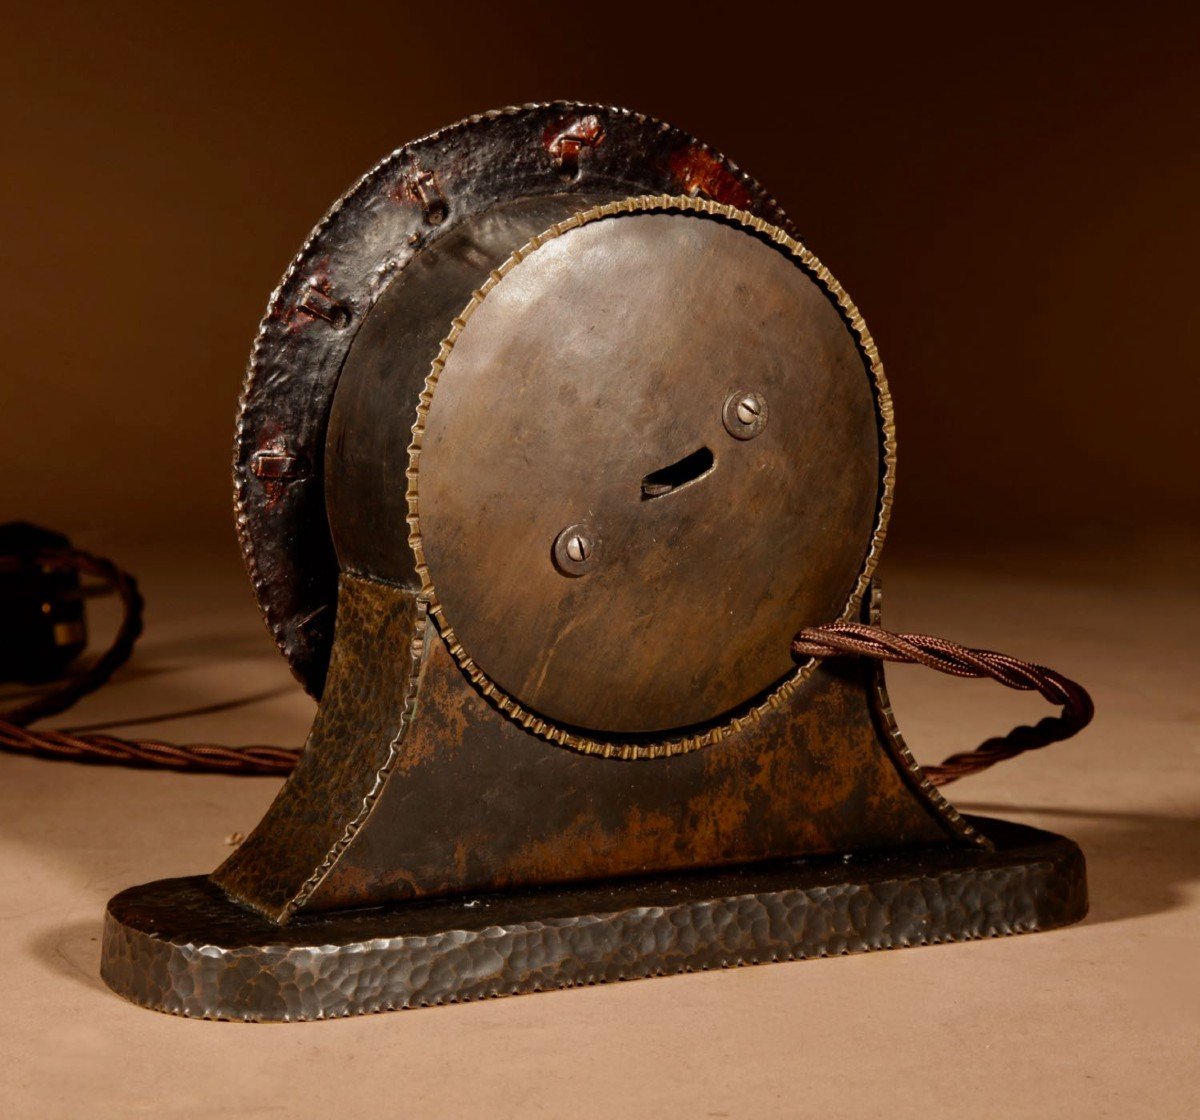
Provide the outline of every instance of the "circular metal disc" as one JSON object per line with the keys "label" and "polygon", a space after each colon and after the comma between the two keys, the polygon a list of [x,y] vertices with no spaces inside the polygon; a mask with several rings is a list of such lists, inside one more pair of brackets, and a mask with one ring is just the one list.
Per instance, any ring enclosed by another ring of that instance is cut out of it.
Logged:
{"label": "circular metal disc", "polygon": [[662,192],[711,198],[747,211],[795,233],[773,198],[728,160],[685,133],[650,118],[621,109],[561,102],[506,109],[470,118],[395,151],[364,176],[330,211],[309,237],[273,295],[256,340],[243,387],[234,453],[235,505],[238,531],[246,564],[267,623],[297,676],[314,695],[320,695],[331,649],[338,568],[325,509],[323,451],[333,389],[351,346],[379,296],[428,248],[499,204],[561,193],[611,197]]}
{"label": "circular metal disc", "polygon": [[[441,607],[441,621],[476,668],[524,707],[556,723],[600,733],[651,733],[700,725],[748,704],[794,671],[789,640],[801,626],[838,618],[860,582],[880,512],[883,440],[872,375],[837,303],[789,249],[734,221],[698,212],[634,212],[595,217],[539,243],[474,300],[443,353],[425,418],[413,498],[427,585]],[[736,392],[746,430],[731,434],[728,403]]]}

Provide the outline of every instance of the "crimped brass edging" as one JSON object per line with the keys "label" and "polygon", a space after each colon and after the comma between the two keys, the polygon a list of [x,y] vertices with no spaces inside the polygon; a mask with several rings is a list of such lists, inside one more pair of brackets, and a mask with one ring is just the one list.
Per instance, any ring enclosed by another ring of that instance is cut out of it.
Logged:
{"label": "crimped brass edging", "polygon": [[[414,611],[413,635],[408,648],[409,664],[399,724],[389,744],[386,757],[376,770],[371,786],[363,795],[358,812],[346,825],[342,833],[295,894],[284,906],[281,920],[286,921],[305,905],[355,838],[370,815],[400,757],[400,749],[415,716],[429,633],[426,605],[419,596]],[[344,574],[343,579],[359,579]]]}
{"label": "crimped brass edging", "polygon": [[[882,725],[893,758],[917,787],[921,796],[931,803],[951,830],[981,847],[993,850],[994,844],[967,820],[931,781],[913,754],[900,730],[888,692],[882,662],[877,662],[874,667],[871,694],[872,707]],[[869,588],[868,615],[870,625],[878,627],[881,623],[881,592],[879,584],[876,580]]]}
{"label": "crimped brass edging", "polygon": [[771,709],[778,708],[816,668],[813,659],[795,669],[758,705],[700,733],[649,743],[633,743],[592,738],[565,729],[524,708],[521,703],[493,682],[464,649],[444,613],[425,559],[420,526],[418,495],[419,464],[427,414],[440,376],[458,338],[476,309],[507,273],[546,242],[591,222],[624,214],[671,211],[720,217],[770,239],[789,253],[835,300],[845,321],[857,337],[873,381],[878,416],[883,435],[883,471],[875,526],[859,577],[838,620],[856,618],[879,558],[893,499],[896,447],[892,401],[876,346],[858,309],[830,272],[808,249],[777,227],[745,211],[707,199],[660,194],[627,198],[582,211],[534,236],[492,272],[452,323],[450,332],[441,343],[421,393],[408,451],[407,492],[409,539],[428,609],[455,660],[473,683],[494,706],[525,729],[549,741],[583,753],[625,760],[655,759],[681,754],[714,744]]}

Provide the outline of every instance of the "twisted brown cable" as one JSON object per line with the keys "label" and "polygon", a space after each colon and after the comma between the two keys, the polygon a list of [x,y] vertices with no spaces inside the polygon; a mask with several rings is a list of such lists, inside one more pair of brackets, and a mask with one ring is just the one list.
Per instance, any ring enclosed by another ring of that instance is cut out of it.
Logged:
{"label": "twisted brown cable", "polygon": [[957,677],[990,678],[1012,689],[1037,692],[1052,703],[1062,705],[1062,715],[1042,718],[1035,726],[1018,726],[1006,735],[988,739],[973,750],[952,754],[939,765],[922,768],[932,783],[939,786],[979,772],[1009,758],[1069,738],[1085,727],[1093,717],[1094,705],[1087,691],[1079,684],[1049,668],[991,651],[969,648],[935,637],[916,634],[895,634],[876,627],[853,623],[835,623],[802,629],[791,646],[795,656],[825,658],[852,655],[888,661],[919,664]]}
{"label": "twisted brown cable", "polygon": [[[296,765],[300,750],[271,746],[232,747],[210,744],[173,744],[151,739],[130,740],[108,735],[29,729],[27,724],[60,713],[105,682],[127,660],[142,629],[143,601],[134,578],[107,560],[80,550],[66,549],[40,555],[35,562],[47,569],[72,570],[99,580],[120,595],[124,614],[111,646],[85,670],[56,689],[0,715],[0,749],[61,759],[228,774],[287,775]],[[1064,709],[1061,716],[1044,718],[1035,726],[1019,726],[1005,736],[989,739],[972,751],[957,753],[924,771],[935,785],[943,785],[990,767],[995,763],[1070,737],[1090,723],[1094,709],[1089,695],[1081,686],[1051,669],[990,651],[973,649],[926,635],[896,634],[874,627],[852,623],[836,623],[803,629],[793,641],[794,656],[825,658],[851,655],[923,665],[958,677],[989,677],[1013,689],[1035,691]]]}
{"label": "twisted brown cable", "polygon": [[290,774],[300,754],[299,750],[268,746],[237,748],[207,744],[177,745],[150,739],[128,740],[104,734],[84,734],[28,729],[28,724],[60,713],[100,686],[128,659],[142,630],[143,600],[134,578],[111,562],[77,549],[62,549],[40,555],[33,562],[45,569],[72,571],[97,579],[119,595],[124,613],[110,647],[88,667],[56,689],[0,714],[0,749],[52,758],[193,771],[245,774]]}

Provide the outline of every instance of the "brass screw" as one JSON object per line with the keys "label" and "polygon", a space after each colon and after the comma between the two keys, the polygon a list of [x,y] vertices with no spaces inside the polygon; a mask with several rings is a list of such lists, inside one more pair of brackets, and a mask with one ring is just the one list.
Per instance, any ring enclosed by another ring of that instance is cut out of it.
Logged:
{"label": "brass screw", "polygon": [[591,553],[591,543],[584,537],[578,534],[573,534],[566,543],[565,550],[568,557],[573,561],[577,563],[585,561]]}
{"label": "brass screw", "polygon": [[562,574],[570,576],[580,576],[591,570],[597,559],[599,541],[594,532],[589,526],[581,524],[573,524],[562,530],[555,539],[552,551],[554,563]]}
{"label": "brass screw", "polygon": [[730,435],[739,440],[748,440],[758,435],[766,425],[769,414],[767,402],[761,393],[740,390],[729,395],[726,399],[722,413],[723,424]]}
{"label": "brass screw", "polygon": [[743,424],[750,425],[757,420],[761,412],[761,406],[759,401],[754,395],[746,395],[737,402],[736,409],[736,415]]}

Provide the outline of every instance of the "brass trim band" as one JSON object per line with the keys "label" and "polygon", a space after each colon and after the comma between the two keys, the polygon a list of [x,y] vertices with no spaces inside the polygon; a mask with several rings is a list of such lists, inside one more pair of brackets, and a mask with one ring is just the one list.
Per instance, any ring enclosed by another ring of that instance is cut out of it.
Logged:
{"label": "brass trim band", "polygon": [[722,218],[770,240],[789,254],[834,299],[843,318],[856,337],[871,377],[882,436],[882,475],[874,529],[857,581],[838,619],[846,622],[857,617],[879,558],[892,505],[896,454],[893,407],[879,353],[860,313],[844,289],[814,254],[779,228],[747,212],[704,198],[664,195],[625,198],[582,211],[536,235],[492,272],[452,323],[450,332],[442,341],[419,398],[406,470],[409,541],[429,611],[455,660],[470,679],[499,710],[527,730],[551,742],[584,753],[625,760],[663,758],[715,744],[748,721],[757,720],[765,710],[777,708],[817,666],[811,659],[786,676],[760,704],[697,733],[651,742],[630,742],[594,737],[567,729],[533,712],[489,678],[465,650],[445,616],[425,558],[421,532],[419,501],[419,465],[427,415],[441,374],[457,340],[477,307],[515,266],[547,242],[591,222],[625,214],[670,211]]}

